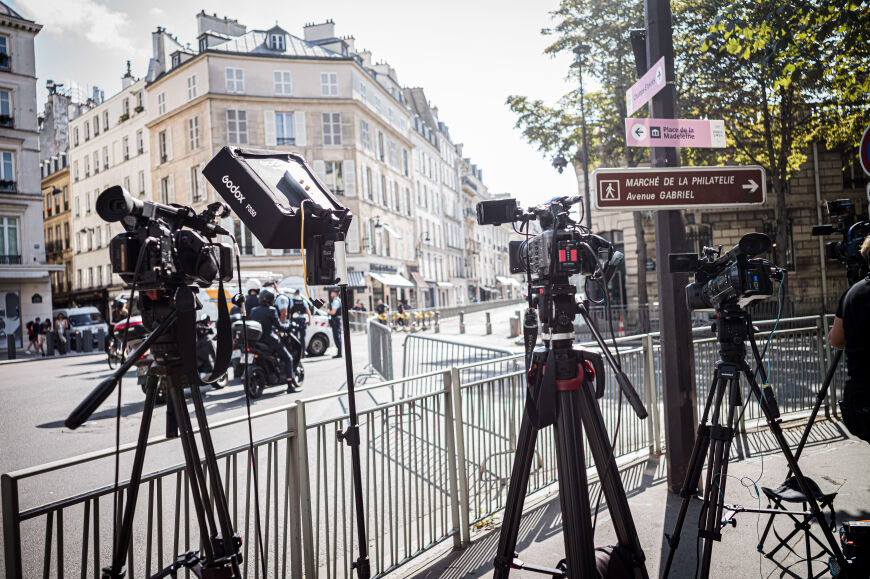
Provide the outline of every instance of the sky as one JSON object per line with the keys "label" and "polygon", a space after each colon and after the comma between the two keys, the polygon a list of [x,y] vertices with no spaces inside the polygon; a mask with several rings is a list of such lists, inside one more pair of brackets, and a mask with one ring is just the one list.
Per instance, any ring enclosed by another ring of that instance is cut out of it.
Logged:
{"label": "sky", "polygon": [[540,203],[558,195],[577,195],[577,181],[570,166],[560,175],[535,147],[524,141],[504,100],[511,94],[525,95],[552,103],[572,88],[566,79],[571,59],[570,54],[553,58],[542,53],[551,40],[539,31],[553,24],[548,12],[558,7],[558,0],[507,3],[495,0],[419,2],[404,0],[323,0],[312,2],[213,0],[207,3],[184,0],[146,2],[127,0],[6,0],[20,13],[44,26],[35,41],[39,111],[46,99],[45,80],[101,87],[107,98],[120,90],[126,60],[132,61],[133,76],[144,77],[151,52],[151,32],[161,25],[184,42],[196,46],[196,14],[201,10],[236,19],[250,29],[267,29],[276,23],[301,38],[303,24],[333,19],[338,36],[355,36],[357,49],[371,49],[374,61],[384,60],[394,67],[402,86],[422,86],[450,130],[453,141],[464,144],[464,152],[483,172],[484,181],[492,193],[511,193],[525,206]]}

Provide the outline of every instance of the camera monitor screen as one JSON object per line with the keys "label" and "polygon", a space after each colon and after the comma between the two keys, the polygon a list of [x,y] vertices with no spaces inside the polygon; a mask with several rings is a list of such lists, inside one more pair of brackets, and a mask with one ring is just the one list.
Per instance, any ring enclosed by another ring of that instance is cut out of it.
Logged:
{"label": "camera monitor screen", "polygon": [[302,210],[304,201],[311,200],[304,207],[306,240],[317,234],[326,239],[335,239],[337,234],[347,232],[352,215],[318,179],[303,158],[299,154],[228,147],[223,147],[203,170],[203,174],[265,248],[296,249],[303,247],[302,230]]}

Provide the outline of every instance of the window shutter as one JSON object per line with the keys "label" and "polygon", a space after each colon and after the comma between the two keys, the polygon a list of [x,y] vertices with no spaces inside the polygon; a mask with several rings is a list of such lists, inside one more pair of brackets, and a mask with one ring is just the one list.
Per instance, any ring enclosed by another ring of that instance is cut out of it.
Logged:
{"label": "window shutter", "polygon": [[175,202],[174,176],[173,174],[170,174],[168,178],[169,179],[168,183],[169,187],[168,194],[169,202],[171,203]]}
{"label": "window shutter", "polygon": [[205,163],[200,163],[198,167],[196,175],[199,185],[199,190],[201,193],[203,201],[208,202],[209,195],[208,190],[208,185],[202,173]]}
{"label": "window shutter", "polygon": [[275,116],[275,112],[272,110],[265,110],[264,113],[265,139],[265,145],[268,147],[273,147],[277,145],[276,137]]}
{"label": "window shutter", "polygon": [[294,113],[293,122],[295,134],[295,143],[297,147],[302,147],[306,146],[306,120],[304,111],[295,111]]}
{"label": "window shutter", "polygon": [[349,253],[359,253],[360,251],[359,226],[358,217],[355,217],[351,222],[346,237],[346,251]]}
{"label": "window shutter", "polygon": [[342,175],[344,183],[344,194],[348,197],[356,197],[355,170],[355,162],[352,160],[344,160],[342,163]]}
{"label": "window shutter", "polygon": [[194,183],[192,177],[192,171],[188,170],[187,173],[187,187],[189,194],[189,203],[194,203]]}
{"label": "window shutter", "polygon": [[172,127],[170,126],[166,128],[167,142],[167,159],[171,161],[173,157],[172,136]]}
{"label": "window shutter", "polygon": [[313,160],[313,167],[315,174],[319,180],[325,184],[326,183],[325,166],[325,162],[322,160]]}

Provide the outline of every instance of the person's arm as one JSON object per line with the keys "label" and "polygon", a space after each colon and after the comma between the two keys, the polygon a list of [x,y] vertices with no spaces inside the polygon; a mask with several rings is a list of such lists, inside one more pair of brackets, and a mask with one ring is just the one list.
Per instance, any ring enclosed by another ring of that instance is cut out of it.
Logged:
{"label": "person's arm", "polygon": [[835,317],[833,325],[828,335],[828,340],[832,347],[839,350],[845,349],[846,343],[845,334],[843,326],[843,319],[840,317]]}

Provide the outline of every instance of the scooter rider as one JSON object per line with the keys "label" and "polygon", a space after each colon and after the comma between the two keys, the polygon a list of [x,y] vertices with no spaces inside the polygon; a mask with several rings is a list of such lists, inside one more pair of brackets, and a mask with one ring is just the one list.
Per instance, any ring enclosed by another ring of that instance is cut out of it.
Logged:
{"label": "scooter rider", "polygon": [[307,326],[311,325],[312,313],[308,305],[302,297],[299,289],[296,289],[290,303],[289,309],[291,318],[301,317],[306,319],[301,320],[300,327],[303,357],[305,350]]}
{"label": "scooter rider", "polygon": [[270,289],[262,289],[258,296],[259,304],[250,311],[248,319],[261,323],[262,331],[261,342],[269,347],[281,362],[284,372],[287,377],[287,393],[294,393],[301,390],[294,380],[294,363],[291,355],[274,332],[277,328],[289,332],[289,323],[280,321],[277,312],[273,306],[275,302],[275,295]]}

